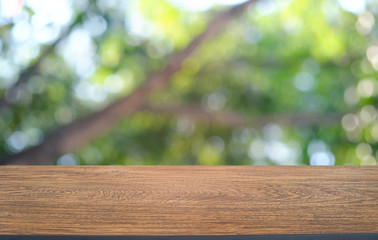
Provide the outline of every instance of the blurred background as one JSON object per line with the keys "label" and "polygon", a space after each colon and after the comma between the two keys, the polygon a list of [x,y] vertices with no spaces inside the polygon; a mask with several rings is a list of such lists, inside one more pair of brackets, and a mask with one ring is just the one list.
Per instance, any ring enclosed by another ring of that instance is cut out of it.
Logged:
{"label": "blurred background", "polygon": [[[69,143],[72,131],[65,134],[65,126],[69,126],[86,116],[91,116],[117,100],[124,99],[145,83],[149,76],[162,70],[173,54],[185,48],[195,36],[206,30],[208,23],[221,13],[244,1],[238,0],[187,1],[181,0],[135,0],[131,1],[113,0],[1,0],[0,35],[0,164],[17,163],[17,156],[22,156],[31,164],[86,165],[277,165],[376,165],[378,156],[378,121],[377,114],[378,74],[378,28],[376,24],[378,1],[370,0],[262,0],[250,5],[221,30],[220,34],[202,43],[194,54],[185,59],[179,71],[169,78],[169,86],[142,97],[146,103],[134,113],[126,115],[115,123],[103,121],[111,126],[93,139],[71,147],[59,147],[60,135]],[[85,128],[74,129],[80,135]],[[100,116],[106,120],[106,110]],[[47,158],[38,157],[47,152]],[[46,136],[55,135],[52,141]]]}

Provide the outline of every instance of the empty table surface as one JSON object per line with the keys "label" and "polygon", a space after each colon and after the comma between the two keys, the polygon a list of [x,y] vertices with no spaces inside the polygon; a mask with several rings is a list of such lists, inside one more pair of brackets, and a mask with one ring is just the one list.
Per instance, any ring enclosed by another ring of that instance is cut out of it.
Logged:
{"label": "empty table surface", "polygon": [[131,235],[257,235],[294,234],[378,233],[378,167],[345,166],[331,167],[297,166],[0,166],[0,235]]}

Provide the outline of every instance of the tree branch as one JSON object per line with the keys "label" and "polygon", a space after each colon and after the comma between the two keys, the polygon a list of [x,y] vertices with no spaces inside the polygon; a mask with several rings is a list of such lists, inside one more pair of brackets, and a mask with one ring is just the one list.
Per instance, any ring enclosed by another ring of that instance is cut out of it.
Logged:
{"label": "tree branch", "polygon": [[333,124],[339,122],[342,114],[338,113],[328,113],[324,114],[316,113],[286,114],[255,116],[251,117],[234,111],[213,111],[207,110],[201,107],[190,105],[184,106],[146,106],[141,110],[160,114],[163,113],[175,116],[184,116],[191,119],[209,122],[213,124],[222,125],[231,127],[252,126],[258,128],[262,127],[269,123],[275,123],[287,126],[300,126]]}
{"label": "tree branch", "polygon": [[149,94],[167,86],[170,81],[170,77],[181,68],[183,61],[195,52],[199,46],[203,41],[212,37],[219,33],[233,17],[239,14],[249,5],[256,0],[250,0],[246,2],[236,6],[221,14],[210,23],[204,32],[192,40],[186,48],[181,52],[173,56],[162,71],[150,76],[143,85],[128,96],[116,102],[101,110],[68,125],[47,136],[41,144],[9,157],[2,160],[0,164],[52,164],[54,159],[58,156],[65,153],[71,152],[93,139],[108,131],[120,119],[130,115],[143,107],[148,99]]}
{"label": "tree branch", "polygon": [[0,114],[7,108],[14,103],[14,96],[18,95],[19,88],[28,81],[32,76],[36,74],[42,61],[55,49],[56,45],[60,43],[64,39],[68,36],[73,29],[81,20],[81,14],[79,14],[75,20],[62,34],[59,38],[58,38],[41,53],[36,61],[26,68],[20,75],[16,82],[7,90],[2,98],[0,98]]}

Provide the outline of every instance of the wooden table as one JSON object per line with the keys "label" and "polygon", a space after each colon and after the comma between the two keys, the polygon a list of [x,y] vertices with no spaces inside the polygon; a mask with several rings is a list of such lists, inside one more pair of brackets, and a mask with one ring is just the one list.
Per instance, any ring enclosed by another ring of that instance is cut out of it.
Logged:
{"label": "wooden table", "polygon": [[378,237],[378,167],[340,166],[336,167],[292,166],[0,166],[0,236],[19,235],[100,235],[113,236],[228,235],[272,235],[295,234],[357,234],[368,233]]}

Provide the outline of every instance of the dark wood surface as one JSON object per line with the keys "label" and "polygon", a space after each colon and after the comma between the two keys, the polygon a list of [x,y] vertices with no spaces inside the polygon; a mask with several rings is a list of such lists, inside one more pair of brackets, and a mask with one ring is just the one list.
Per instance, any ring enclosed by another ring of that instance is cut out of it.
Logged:
{"label": "dark wood surface", "polygon": [[341,166],[339,167],[277,166],[91,166],[87,167],[39,166],[0,166],[0,234],[25,235],[33,234],[66,235],[250,235],[297,234],[368,233],[378,233],[378,167]]}

